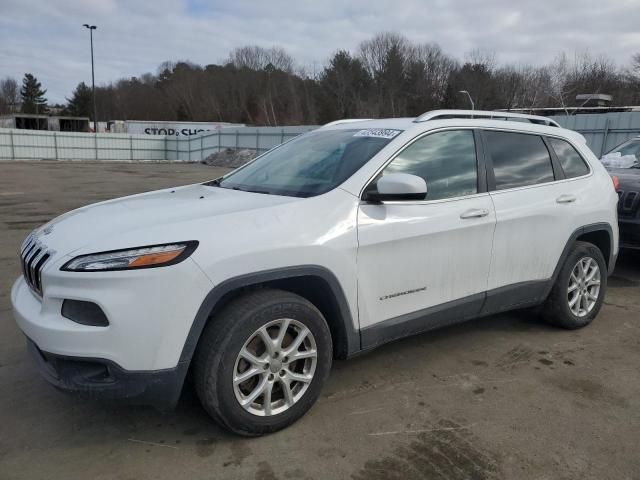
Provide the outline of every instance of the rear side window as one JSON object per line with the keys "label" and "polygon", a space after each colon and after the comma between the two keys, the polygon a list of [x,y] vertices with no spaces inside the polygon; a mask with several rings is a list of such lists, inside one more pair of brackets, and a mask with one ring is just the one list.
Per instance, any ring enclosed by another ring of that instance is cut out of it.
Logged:
{"label": "rear side window", "polygon": [[477,166],[474,136],[472,130],[459,130],[434,133],[421,138],[410,145],[395,158],[385,169],[383,174],[396,173],[407,173],[422,177],[427,185],[427,195],[426,200],[434,200],[468,195],[477,193]]}
{"label": "rear side window", "polygon": [[554,180],[554,175],[550,155],[541,137],[536,135],[495,131],[484,131],[487,142],[487,147],[492,160],[495,179],[495,190],[500,190],[550,182]]}
{"label": "rear side window", "polygon": [[580,155],[571,144],[561,139],[551,138],[547,137],[547,138],[560,162],[566,178],[573,178],[585,175],[590,171],[588,167]]}

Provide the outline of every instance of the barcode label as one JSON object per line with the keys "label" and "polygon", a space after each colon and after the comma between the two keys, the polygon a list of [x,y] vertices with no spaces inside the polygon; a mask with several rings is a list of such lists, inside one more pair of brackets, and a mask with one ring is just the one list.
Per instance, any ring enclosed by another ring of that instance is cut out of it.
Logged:
{"label": "barcode label", "polygon": [[401,133],[401,130],[393,129],[370,128],[361,130],[354,134],[355,137],[373,137],[380,138],[391,139]]}

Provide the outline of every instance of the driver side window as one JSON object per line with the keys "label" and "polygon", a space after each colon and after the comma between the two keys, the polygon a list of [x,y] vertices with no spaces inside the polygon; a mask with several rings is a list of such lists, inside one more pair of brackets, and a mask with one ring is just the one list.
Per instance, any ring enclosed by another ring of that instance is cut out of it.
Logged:
{"label": "driver side window", "polygon": [[383,175],[393,173],[407,173],[422,177],[427,182],[427,195],[426,200],[434,200],[469,195],[477,193],[477,166],[474,136],[472,130],[453,130],[430,134],[414,142],[399,154],[383,171]]}

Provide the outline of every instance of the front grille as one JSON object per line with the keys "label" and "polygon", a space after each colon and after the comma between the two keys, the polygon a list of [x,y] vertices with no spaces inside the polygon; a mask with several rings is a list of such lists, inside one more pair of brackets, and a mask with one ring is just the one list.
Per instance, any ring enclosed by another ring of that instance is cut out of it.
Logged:
{"label": "front grille", "polygon": [[640,209],[640,192],[632,191],[619,191],[618,194],[619,195],[618,210],[619,215],[625,217],[635,217]]}
{"label": "front grille", "polygon": [[41,296],[42,294],[42,270],[47,261],[51,258],[52,252],[46,249],[46,247],[36,240],[35,235],[30,235],[25,241],[21,250],[21,264],[24,277],[31,289]]}

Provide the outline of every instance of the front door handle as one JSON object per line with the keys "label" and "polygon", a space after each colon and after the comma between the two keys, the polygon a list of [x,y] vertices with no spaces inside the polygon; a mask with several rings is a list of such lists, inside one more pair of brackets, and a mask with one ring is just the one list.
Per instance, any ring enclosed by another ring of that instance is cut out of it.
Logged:
{"label": "front door handle", "polygon": [[576,197],[573,195],[567,194],[563,194],[556,199],[556,202],[560,204],[571,203],[576,201]]}
{"label": "front door handle", "polygon": [[471,209],[462,213],[460,216],[461,219],[467,219],[484,217],[488,215],[489,215],[489,210],[485,209]]}

